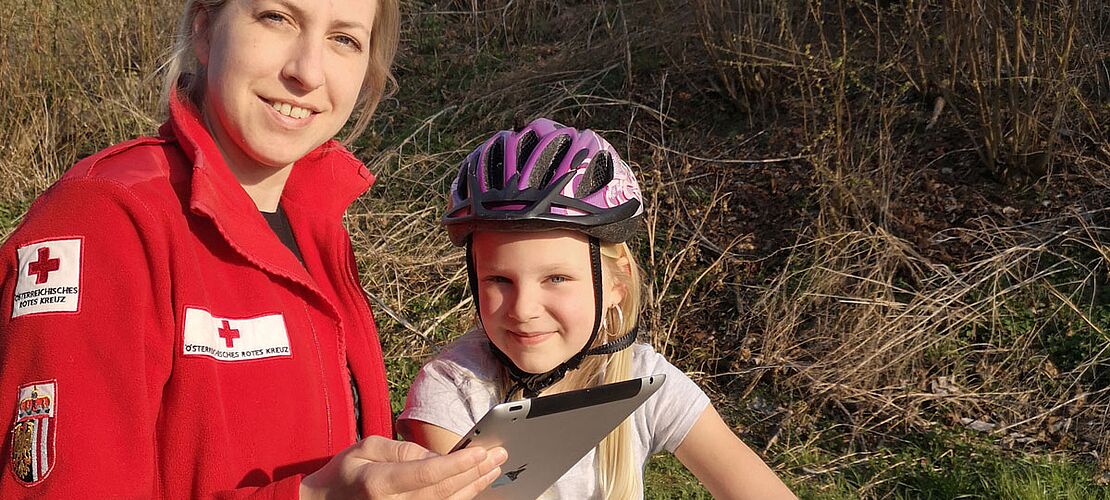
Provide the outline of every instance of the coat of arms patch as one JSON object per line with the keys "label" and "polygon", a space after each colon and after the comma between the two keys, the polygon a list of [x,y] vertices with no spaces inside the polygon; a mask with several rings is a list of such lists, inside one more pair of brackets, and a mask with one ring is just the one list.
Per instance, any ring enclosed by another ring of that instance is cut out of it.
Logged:
{"label": "coat of arms patch", "polygon": [[44,479],[52,468],[55,437],[54,427],[57,401],[56,380],[28,384],[20,387],[15,419],[11,431],[11,470],[18,481],[26,485],[36,484]]}

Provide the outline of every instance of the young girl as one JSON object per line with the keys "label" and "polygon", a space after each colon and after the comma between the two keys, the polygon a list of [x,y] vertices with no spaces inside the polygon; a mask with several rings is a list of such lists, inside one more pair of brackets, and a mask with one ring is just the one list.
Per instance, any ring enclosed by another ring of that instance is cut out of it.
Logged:
{"label": "young girl", "polygon": [[543,497],[620,499],[642,497],[642,470],[649,456],[664,449],[674,453],[717,498],[794,498],[790,491],[753,451],[741,442],[719,416],[704,393],[687,377],[646,344],[635,343],[640,305],[640,276],[634,256],[625,242],[635,233],[643,213],[641,192],[632,172],[606,141],[590,130],[577,130],[540,118],[519,131],[500,131],[467,157],[451,189],[449,206],[443,221],[454,245],[465,246],[470,285],[479,314],[479,327],[458,339],[419,372],[397,425],[403,436],[434,451],[446,453],[491,407],[506,400],[551,394],[658,373],[668,376],[659,391],[553,485]]}

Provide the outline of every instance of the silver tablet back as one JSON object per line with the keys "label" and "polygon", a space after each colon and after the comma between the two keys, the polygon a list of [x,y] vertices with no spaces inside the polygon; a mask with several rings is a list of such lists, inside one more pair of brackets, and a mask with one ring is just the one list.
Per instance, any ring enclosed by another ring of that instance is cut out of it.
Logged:
{"label": "silver tablet back", "polygon": [[539,496],[653,394],[665,382],[665,375],[658,374],[636,379],[553,395],[500,404],[491,409],[457,445],[455,449],[476,445],[485,447],[504,446],[510,455],[501,468],[502,474],[491,486],[476,498],[484,500],[532,500]]}

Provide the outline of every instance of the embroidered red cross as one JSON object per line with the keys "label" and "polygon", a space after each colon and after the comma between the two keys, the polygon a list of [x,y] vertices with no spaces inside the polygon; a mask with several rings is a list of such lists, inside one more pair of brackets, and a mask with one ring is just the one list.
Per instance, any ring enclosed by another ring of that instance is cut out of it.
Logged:
{"label": "embroidered red cross", "polygon": [[56,258],[50,259],[50,247],[42,247],[37,250],[38,260],[29,264],[29,269],[28,276],[36,275],[36,284],[42,284],[48,282],[49,273],[60,269],[60,259]]}
{"label": "embroidered red cross", "polygon": [[222,320],[223,325],[219,330],[219,336],[225,340],[227,348],[232,348],[234,339],[240,338],[239,330],[235,329],[231,329],[228,320]]}

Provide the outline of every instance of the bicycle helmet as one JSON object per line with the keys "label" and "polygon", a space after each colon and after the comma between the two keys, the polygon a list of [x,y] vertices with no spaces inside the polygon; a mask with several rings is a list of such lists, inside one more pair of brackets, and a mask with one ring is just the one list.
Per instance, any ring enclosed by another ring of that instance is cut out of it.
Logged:
{"label": "bicycle helmet", "polygon": [[564,377],[567,372],[578,367],[585,356],[609,354],[628,347],[635,339],[637,327],[615,341],[591,348],[599,333],[602,315],[600,242],[614,243],[627,241],[634,235],[643,216],[643,196],[631,169],[602,137],[588,129],[578,130],[541,117],[519,130],[497,132],[465,158],[451,187],[447,211],[442,220],[454,245],[465,246],[470,289],[480,318],[480,308],[476,274],[471,245],[471,234],[480,229],[503,231],[539,231],[558,228],[577,230],[589,236],[596,319],[590,338],[577,354],[548,372],[537,374],[523,371],[490,341],[491,350],[507,368],[514,384],[509,396],[519,387],[526,397],[532,397]]}
{"label": "bicycle helmet", "polygon": [[575,229],[606,242],[623,242],[634,234],[643,213],[642,194],[632,171],[606,141],[591,130],[577,130],[540,117],[518,131],[502,131],[494,135],[466,157],[451,187],[449,205],[443,220],[453,244],[462,247],[473,230],[487,226],[502,230],[541,230],[553,228]]}

